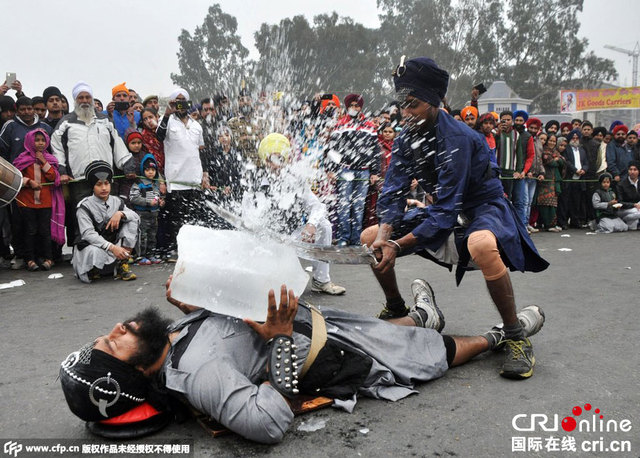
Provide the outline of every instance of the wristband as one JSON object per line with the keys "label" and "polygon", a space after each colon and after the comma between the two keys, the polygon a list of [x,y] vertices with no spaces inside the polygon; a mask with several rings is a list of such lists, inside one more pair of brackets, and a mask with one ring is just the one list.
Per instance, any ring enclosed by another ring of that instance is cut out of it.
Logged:
{"label": "wristband", "polygon": [[402,249],[400,245],[394,240],[389,239],[389,240],[386,241],[389,243],[391,243],[396,246],[397,252],[398,255],[400,253]]}
{"label": "wristband", "polygon": [[296,346],[291,336],[283,335],[278,335],[268,341],[267,344],[270,348],[267,366],[268,366],[268,375],[271,385],[279,392],[290,399],[300,392],[297,387],[298,379],[297,357],[295,354]]}

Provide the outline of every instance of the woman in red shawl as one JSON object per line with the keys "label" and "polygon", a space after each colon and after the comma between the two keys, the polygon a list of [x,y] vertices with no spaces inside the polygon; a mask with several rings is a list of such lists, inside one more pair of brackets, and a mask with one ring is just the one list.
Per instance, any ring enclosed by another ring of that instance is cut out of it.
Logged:
{"label": "woman in red shawl", "polygon": [[380,179],[369,187],[365,208],[365,214],[363,222],[363,229],[378,224],[378,220],[376,212],[377,199],[378,195],[382,188],[385,176],[389,166],[393,144],[396,134],[395,130],[390,123],[385,123],[380,126],[378,138],[381,152],[381,170]]}
{"label": "woman in red shawl", "polygon": [[163,142],[159,141],[155,133],[158,125],[158,115],[155,109],[151,108],[145,108],[142,114],[141,122],[142,132],[141,132],[143,144],[147,151],[153,155],[156,160],[158,167],[158,171],[160,175],[164,175],[164,167],[165,159]]}

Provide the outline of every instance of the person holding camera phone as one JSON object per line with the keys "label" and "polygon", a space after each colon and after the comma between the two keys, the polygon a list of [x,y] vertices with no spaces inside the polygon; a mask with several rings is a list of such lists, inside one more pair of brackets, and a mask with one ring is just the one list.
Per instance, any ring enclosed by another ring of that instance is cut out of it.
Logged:
{"label": "person holding camera phone", "polygon": [[202,190],[210,189],[208,173],[203,165],[201,152],[204,148],[203,132],[201,125],[189,116],[188,112],[192,105],[190,101],[188,91],[178,87],[170,96],[169,103],[156,130],[157,139],[164,143],[165,163],[165,177],[167,181],[167,196],[165,209],[168,215],[169,223],[167,236],[168,262],[176,262],[176,237],[181,225],[200,220],[201,215],[199,202],[203,200]]}
{"label": "person holding camera phone", "polygon": [[126,86],[126,81],[112,88],[112,100],[107,106],[106,113],[112,121],[120,137],[124,140],[127,129],[135,129],[140,121],[141,115],[139,111],[134,110],[131,101],[130,93]]}

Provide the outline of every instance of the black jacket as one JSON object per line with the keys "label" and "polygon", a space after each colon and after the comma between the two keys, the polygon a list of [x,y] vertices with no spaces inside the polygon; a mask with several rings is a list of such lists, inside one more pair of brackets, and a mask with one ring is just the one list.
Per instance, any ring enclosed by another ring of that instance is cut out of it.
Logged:
{"label": "black jacket", "polygon": [[[622,208],[626,209],[633,208],[635,204],[640,202],[640,192],[631,183],[628,178],[626,178],[617,183],[617,188],[619,201],[623,206]],[[640,186],[640,183],[637,184]]]}

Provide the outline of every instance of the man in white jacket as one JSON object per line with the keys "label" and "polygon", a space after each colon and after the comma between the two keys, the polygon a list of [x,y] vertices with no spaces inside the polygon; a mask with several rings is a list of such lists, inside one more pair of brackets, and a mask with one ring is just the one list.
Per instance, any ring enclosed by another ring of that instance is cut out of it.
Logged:
{"label": "man in white jacket", "polygon": [[88,165],[95,161],[104,161],[122,171],[130,178],[135,178],[135,165],[131,154],[106,115],[95,112],[92,89],[87,83],[80,81],[74,86],[72,93],[75,103],[74,111],[63,117],[59,122],[51,137],[51,146],[54,154],[58,161],[61,181],[64,185],[69,183],[69,198],[66,203],[66,219],[68,245],[72,243],[75,238],[75,213],[76,205],[84,198],[91,195],[93,191],[85,179],[84,172]]}

